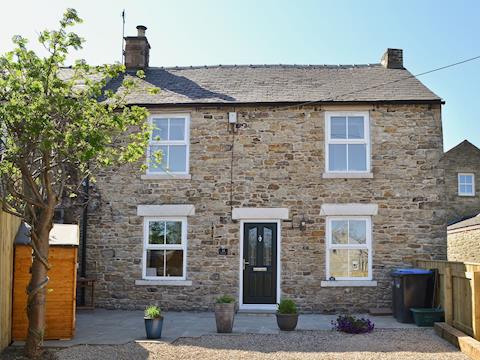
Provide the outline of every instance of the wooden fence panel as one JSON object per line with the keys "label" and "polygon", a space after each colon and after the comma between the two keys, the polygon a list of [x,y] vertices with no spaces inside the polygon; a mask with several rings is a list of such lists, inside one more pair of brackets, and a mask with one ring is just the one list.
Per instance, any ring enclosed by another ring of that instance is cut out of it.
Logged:
{"label": "wooden fence panel", "polygon": [[21,222],[19,218],[6,213],[0,210],[0,352],[11,343],[12,301],[12,288],[13,284],[12,280],[13,270],[13,242]]}
{"label": "wooden fence panel", "polygon": [[450,325],[474,337],[475,339],[480,340],[480,263],[469,263],[457,262],[417,260],[416,266],[427,269],[437,269],[440,275],[440,304],[445,311],[445,321]]}

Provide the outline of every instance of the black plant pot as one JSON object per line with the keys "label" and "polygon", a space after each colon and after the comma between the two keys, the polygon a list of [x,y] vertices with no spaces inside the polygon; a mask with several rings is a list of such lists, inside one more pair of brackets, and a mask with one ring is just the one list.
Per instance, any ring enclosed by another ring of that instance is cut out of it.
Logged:
{"label": "black plant pot", "polygon": [[157,339],[161,338],[163,325],[163,317],[159,317],[161,318],[153,318],[155,319],[148,318],[144,318],[145,322],[145,326],[146,334],[147,339]]}
{"label": "black plant pot", "polygon": [[292,331],[296,328],[298,320],[298,314],[279,314],[277,313],[276,315],[278,327],[283,331]]}

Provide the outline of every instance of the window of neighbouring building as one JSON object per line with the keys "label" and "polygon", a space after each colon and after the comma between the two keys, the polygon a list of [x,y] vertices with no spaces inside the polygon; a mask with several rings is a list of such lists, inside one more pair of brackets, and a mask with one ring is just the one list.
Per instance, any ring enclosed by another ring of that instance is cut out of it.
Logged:
{"label": "window of neighbouring building", "polygon": [[187,218],[144,218],[144,240],[143,263],[143,279],[160,279],[183,280],[186,278],[186,268]]}
{"label": "window of neighbouring building", "polygon": [[327,173],[351,173],[364,173],[370,171],[370,145],[369,122],[369,112],[326,112],[326,139],[325,160]]}
{"label": "window of neighbouring building", "polygon": [[463,196],[473,196],[475,195],[475,191],[474,174],[472,173],[459,173],[458,176],[458,195]]}
{"label": "window of neighbouring building", "polygon": [[150,118],[152,129],[147,153],[148,174],[164,174],[168,173],[175,174],[189,174],[189,127],[190,119],[189,115],[173,114],[175,115],[155,115]]}
{"label": "window of neighbouring building", "polygon": [[327,280],[372,280],[372,234],[371,217],[355,216],[330,216],[326,218],[326,237],[327,249],[326,262],[326,276]]}

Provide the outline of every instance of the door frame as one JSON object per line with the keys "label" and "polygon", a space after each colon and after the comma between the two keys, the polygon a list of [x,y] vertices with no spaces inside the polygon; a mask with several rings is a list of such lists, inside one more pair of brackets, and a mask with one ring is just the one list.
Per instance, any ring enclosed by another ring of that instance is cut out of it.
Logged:
{"label": "door frame", "polygon": [[[280,264],[281,254],[281,220],[275,219],[240,219],[240,224],[239,265],[239,309],[244,310],[265,310],[267,311],[276,310],[280,299],[281,268]],[[276,224],[277,230],[277,235],[276,244],[277,248],[276,269],[276,304],[243,304],[243,273],[244,237],[244,223],[272,223]]]}

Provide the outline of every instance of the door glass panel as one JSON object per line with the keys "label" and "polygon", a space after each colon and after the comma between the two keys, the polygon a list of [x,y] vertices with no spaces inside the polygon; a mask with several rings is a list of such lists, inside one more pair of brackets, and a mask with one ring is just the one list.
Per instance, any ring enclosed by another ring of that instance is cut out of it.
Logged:
{"label": "door glass panel", "polygon": [[164,276],[164,250],[147,250],[146,259],[146,276]]}
{"label": "door glass panel", "polygon": [[172,276],[181,277],[183,273],[183,251],[181,250],[166,250],[166,275],[164,276]]}
{"label": "door glass panel", "polygon": [[255,228],[250,228],[248,232],[248,261],[250,266],[256,266],[256,262],[257,244],[257,227],[253,227]]}
{"label": "door glass panel", "polygon": [[345,220],[333,220],[331,224],[332,224],[332,244],[347,244],[348,242],[348,222]]}
{"label": "door glass panel", "polygon": [[149,244],[164,244],[165,240],[165,222],[163,221],[150,221],[149,224]]}
{"label": "door glass panel", "polygon": [[264,241],[263,256],[263,265],[266,266],[271,266],[272,264],[272,229],[265,227],[264,228],[264,238],[263,243]]}

